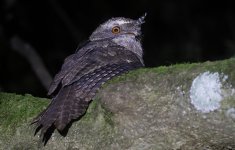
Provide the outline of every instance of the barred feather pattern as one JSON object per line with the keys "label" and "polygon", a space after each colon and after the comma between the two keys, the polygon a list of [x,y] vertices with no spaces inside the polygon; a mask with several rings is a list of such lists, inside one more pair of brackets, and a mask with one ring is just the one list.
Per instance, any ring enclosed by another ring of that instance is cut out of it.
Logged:
{"label": "barred feather pattern", "polygon": [[[102,84],[114,77],[140,67],[144,67],[143,56],[143,50],[140,41],[138,37],[141,36],[141,25],[144,21],[144,16],[137,20],[119,17],[113,18],[100,25],[91,35],[88,42],[77,50],[75,53],[67,57],[64,62],[61,69],[55,77],[47,94],[53,97],[51,102],[47,108],[34,119],[33,123],[36,123],[36,133],[41,129],[41,137],[45,145],[52,132],[50,129],[56,129],[63,132],[73,121],[78,119],[84,115],[90,102]],[[111,32],[115,26],[121,27],[118,34]]]}
{"label": "barred feather pattern", "polygon": [[42,112],[39,116],[35,118],[33,123],[36,123],[36,127],[41,127],[41,137],[43,137],[49,128],[53,125],[59,130],[62,131],[68,124],[72,120],[77,119],[83,115],[86,111],[91,100],[95,95],[97,91],[101,86],[103,84],[108,80],[114,77],[127,72],[136,68],[142,67],[141,63],[124,63],[120,64],[112,64],[101,67],[97,69],[92,72],[85,75],[78,80],[75,78],[71,85],[69,85],[62,87],[56,97],[53,98],[50,104],[47,109]]}

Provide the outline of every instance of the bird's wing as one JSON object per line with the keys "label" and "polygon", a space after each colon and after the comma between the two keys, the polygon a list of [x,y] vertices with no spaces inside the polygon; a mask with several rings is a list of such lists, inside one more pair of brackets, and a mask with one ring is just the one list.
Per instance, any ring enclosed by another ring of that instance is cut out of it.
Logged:
{"label": "bird's wing", "polygon": [[[76,78],[77,80],[87,73],[92,71],[102,66],[106,65],[106,63],[118,63],[119,61],[125,62],[123,61],[130,62],[139,61],[139,60],[136,56],[134,57],[132,52],[128,50],[124,50],[124,48],[119,46],[114,46],[107,48],[97,47],[94,49],[90,49],[85,52],[81,53],[77,53],[73,54],[66,58],[60,72],[56,75],[49,89],[48,95],[50,95],[55,92],[56,89],[63,87],[69,84],[71,84],[70,82]],[[122,53],[125,52],[125,54]]]}
{"label": "bird's wing", "polygon": [[[61,80],[63,85],[56,96],[52,100],[49,106],[39,116],[34,119],[34,123],[41,128],[41,134],[44,137],[45,134],[50,127],[53,126],[59,130],[63,130],[68,124],[71,120],[76,119],[82,116],[85,112],[91,99],[95,96],[96,91],[100,88],[100,86],[108,80],[115,76],[117,76],[130,70],[143,66],[141,62],[137,56],[132,52],[124,49],[120,47],[116,47],[102,48],[102,47],[94,50],[87,54],[86,55],[84,60],[79,60],[79,64],[81,62],[83,67],[78,67],[79,71],[76,70],[78,65],[75,60],[72,61],[74,68],[69,65],[70,71],[65,74]],[[90,62],[93,63],[97,65],[90,65]]]}
{"label": "bird's wing", "polygon": [[[64,64],[63,64],[61,69],[60,72],[55,75],[54,79],[51,84],[48,92],[48,95],[52,95],[50,94],[55,93],[56,89],[58,89],[58,88],[60,84],[63,79],[67,79],[68,77],[68,75],[74,75],[78,72],[80,72],[82,68],[84,68],[85,63],[81,62],[84,60],[76,53],[74,54],[73,54],[69,56],[65,59]],[[64,86],[63,84],[62,86]]]}

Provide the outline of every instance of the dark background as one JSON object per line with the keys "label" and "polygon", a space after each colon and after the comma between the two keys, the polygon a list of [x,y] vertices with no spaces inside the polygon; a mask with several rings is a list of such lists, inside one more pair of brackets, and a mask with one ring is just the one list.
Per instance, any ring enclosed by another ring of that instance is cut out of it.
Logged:
{"label": "dark background", "polygon": [[121,16],[136,19],[147,12],[146,22],[143,27],[143,45],[145,52],[144,59],[147,67],[154,67],[162,65],[169,65],[186,62],[200,62],[218,60],[229,58],[235,56],[235,7],[233,0],[215,1],[186,0],[184,1],[128,0],[123,1],[119,0],[114,1],[106,0],[99,1],[83,0],[66,0],[0,0],[0,90],[5,92],[28,93],[38,96],[45,97],[47,92],[35,74],[29,62],[21,55],[12,49],[11,38],[17,36],[36,50],[51,75],[54,76],[59,70],[65,57],[75,52],[77,45],[86,40],[95,28],[101,23],[112,17]]}

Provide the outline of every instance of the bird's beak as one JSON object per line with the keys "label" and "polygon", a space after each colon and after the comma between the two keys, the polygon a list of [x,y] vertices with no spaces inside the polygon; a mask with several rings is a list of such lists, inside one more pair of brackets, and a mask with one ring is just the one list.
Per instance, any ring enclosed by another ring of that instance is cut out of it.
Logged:
{"label": "bird's beak", "polygon": [[145,23],[145,18],[147,14],[146,12],[144,15],[140,17],[137,21],[137,25],[140,26],[144,23]]}
{"label": "bird's beak", "polygon": [[146,12],[145,14],[136,20],[136,26],[137,24],[136,28],[137,27],[134,31],[129,31],[124,34],[127,34],[132,35],[136,37],[136,39],[140,40],[141,38],[141,25],[146,21],[144,20],[147,14]]}

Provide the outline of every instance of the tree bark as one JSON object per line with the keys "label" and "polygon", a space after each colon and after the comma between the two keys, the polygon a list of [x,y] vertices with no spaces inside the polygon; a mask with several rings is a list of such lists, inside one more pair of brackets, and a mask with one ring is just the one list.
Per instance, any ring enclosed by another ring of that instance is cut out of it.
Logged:
{"label": "tree bark", "polygon": [[0,130],[2,134],[0,136],[0,147],[8,149],[76,149],[101,149],[108,150],[113,149],[144,150],[180,149],[184,150],[195,149],[235,149],[235,69],[235,57],[227,60],[192,64],[182,64],[164,67],[140,69],[116,78],[108,83],[100,90],[95,99],[90,105],[85,116],[78,121],[75,121],[70,128],[67,135],[63,137],[56,131],[46,145],[40,144],[38,135],[34,136],[33,126],[29,126],[30,120],[38,114],[47,104],[46,99],[35,98],[28,95],[22,96],[4,93],[0,94]]}

